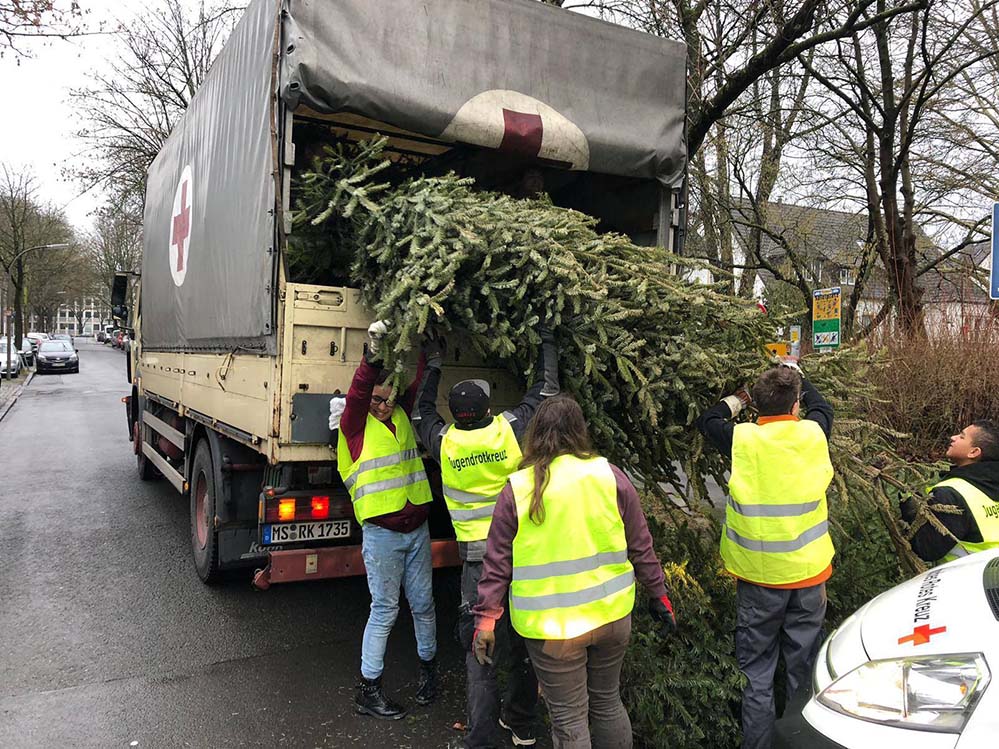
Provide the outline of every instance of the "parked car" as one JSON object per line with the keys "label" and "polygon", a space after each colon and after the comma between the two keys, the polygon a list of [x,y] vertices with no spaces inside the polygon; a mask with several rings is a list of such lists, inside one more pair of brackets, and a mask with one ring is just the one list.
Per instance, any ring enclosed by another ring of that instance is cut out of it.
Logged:
{"label": "parked car", "polygon": [[10,366],[8,370],[8,355],[7,350],[8,342],[5,338],[0,340],[0,376],[11,378],[19,376],[23,365],[20,353],[16,348],[12,349],[10,355]]}
{"label": "parked car", "polygon": [[61,340],[49,340],[41,342],[36,358],[36,369],[37,373],[50,372],[79,372],[79,357],[71,344]]}
{"label": "parked car", "polygon": [[68,334],[54,334],[49,338],[52,340],[62,340],[67,342],[73,345],[73,337]]}
{"label": "parked car", "polygon": [[33,367],[35,363],[36,354],[30,340],[25,337],[22,339],[21,356],[23,364],[27,367]]}
{"label": "parked car", "polygon": [[49,340],[50,336],[46,333],[36,332],[30,332],[25,336],[31,343],[32,349],[37,353],[38,348],[40,343],[45,340]]}
{"label": "parked car", "polygon": [[999,549],[975,553],[936,567],[874,598],[841,624],[820,647],[813,673],[813,692],[802,710],[789,711],[777,724],[777,749],[854,749],[908,747],[923,749],[957,749],[995,746],[999,723],[999,684],[989,684],[999,664]]}

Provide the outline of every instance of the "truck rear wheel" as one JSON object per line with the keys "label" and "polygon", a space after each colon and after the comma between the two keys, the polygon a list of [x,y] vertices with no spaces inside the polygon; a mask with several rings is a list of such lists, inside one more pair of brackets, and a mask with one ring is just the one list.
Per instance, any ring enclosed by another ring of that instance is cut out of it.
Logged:
{"label": "truck rear wheel", "polygon": [[218,536],[214,523],[216,494],[215,475],[210,446],[205,439],[198,442],[193,461],[189,491],[190,501],[192,550],[198,575],[204,583],[209,584],[216,581],[219,577]]}

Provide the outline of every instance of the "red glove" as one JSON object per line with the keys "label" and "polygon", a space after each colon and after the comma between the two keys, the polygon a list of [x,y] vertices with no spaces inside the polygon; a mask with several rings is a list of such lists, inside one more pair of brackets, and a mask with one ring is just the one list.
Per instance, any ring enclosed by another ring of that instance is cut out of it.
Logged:
{"label": "red glove", "polygon": [[663,624],[662,630],[663,634],[670,634],[676,631],[677,627],[672,605],[667,594],[659,598],[653,598],[649,599],[648,607],[650,615],[657,621]]}

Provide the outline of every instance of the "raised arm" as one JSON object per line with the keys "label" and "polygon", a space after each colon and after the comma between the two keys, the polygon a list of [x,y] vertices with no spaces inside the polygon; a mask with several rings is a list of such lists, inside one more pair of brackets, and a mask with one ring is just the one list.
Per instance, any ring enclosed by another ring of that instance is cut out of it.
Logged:
{"label": "raised arm", "polygon": [[552,332],[544,327],[538,330],[541,340],[541,344],[533,378],[534,382],[525,394],[519,405],[509,411],[513,418],[511,425],[518,440],[522,438],[533,415],[542,402],[547,398],[558,394],[560,390],[558,367],[558,353]]}
{"label": "raised arm", "polygon": [[411,416],[412,423],[418,438],[431,458],[439,462],[441,444],[446,423],[437,410],[436,404],[438,393],[443,355],[440,347],[427,342],[424,346],[425,368],[416,393],[416,403]]}

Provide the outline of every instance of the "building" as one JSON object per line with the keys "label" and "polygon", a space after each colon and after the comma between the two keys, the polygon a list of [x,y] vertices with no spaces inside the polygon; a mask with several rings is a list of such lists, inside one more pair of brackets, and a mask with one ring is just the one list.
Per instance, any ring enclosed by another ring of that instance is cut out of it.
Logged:
{"label": "building", "polygon": [[[108,324],[111,319],[110,306],[103,301],[95,297],[84,297],[59,306],[54,319],[47,327],[52,328],[43,332],[62,333],[77,336],[93,336],[104,324]],[[32,315],[28,318],[28,330],[38,330],[43,321]]]}
{"label": "building", "polygon": [[[853,213],[771,202],[767,207],[765,231],[759,232],[760,251],[769,266],[787,268],[792,256],[801,263],[800,270],[811,290],[839,286],[842,290],[844,307],[849,307],[857,295],[854,330],[864,330],[877,321],[889,296],[888,278],[880,260],[871,256],[875,249],[867,245],[868,219],[866,212]],[[995,306],[989,301],[987,272],[990,255],[988,242],[971,245],[918,277],[917,284],[921,291],[927,331],[932,335],[973,334],[997,328]],[[735,239],[742,258],[752,256],[749,250],[758,235],[752,230],[758,225],[750,208],[744,206],[735,216]],[[917,227],[917,255],[922,263],[940,256],[940,249]],[[774,273],[760,268],[754,280],[754,294],[760,299],[766,298],[775,281]],[[866,257],[872,258],[858,294],[853,294]],[[892,315],[882,316],[882,324],[891,325]]]}

